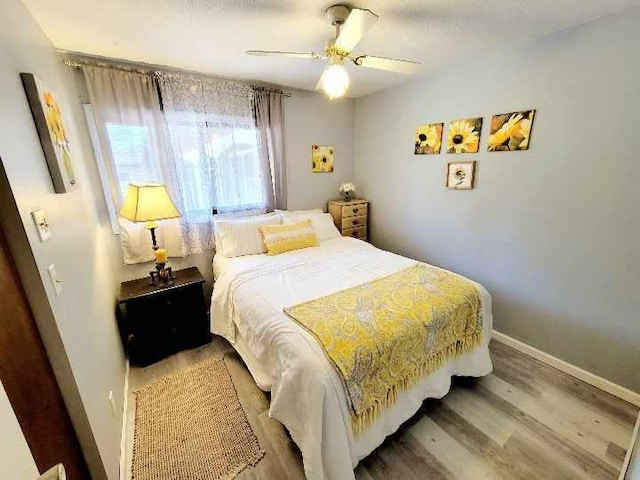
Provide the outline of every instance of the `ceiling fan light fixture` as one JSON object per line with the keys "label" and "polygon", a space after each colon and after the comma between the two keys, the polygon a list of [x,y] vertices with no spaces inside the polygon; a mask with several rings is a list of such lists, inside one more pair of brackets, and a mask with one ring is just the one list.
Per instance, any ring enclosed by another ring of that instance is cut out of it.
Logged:
{"label": "ceiling fan light fixture", "polygon": [[342,97],[346,95],[350,85],[349,75],[344,66],[345,60],[349,60],[356,67],[362,67],[405,74],[409,75],[415,73],[419,70],[420,63],[414,61],[380,57],[362,54],[355,57],[351,56],[354,49],[366,34],[379,20],[379,16],[369,9],[353,8],[347,5],[337,4],[327,8],[326,13],[335,30],[335,35],[328,39],[323,54],[281,51],[252,50],[245,52],[250,55],[262,55],[319,60],[328,60],[329,64],[324,70],[315,87],[317,91],[324,91],[330,99]]}
{"label": "ceiling fan light fixture", "polygon": [[348,90],[350,81],[348,73],[345,67],[340,63],[332,63],[325,68],[320,83],[322,89],[330,99],[343,97]]}

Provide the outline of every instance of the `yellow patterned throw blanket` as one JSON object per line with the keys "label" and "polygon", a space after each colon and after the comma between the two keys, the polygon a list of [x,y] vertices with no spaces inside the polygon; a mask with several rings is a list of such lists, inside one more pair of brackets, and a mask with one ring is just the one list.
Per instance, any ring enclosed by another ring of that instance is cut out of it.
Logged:
{"label": "yellow patterned throw blanket", "polygon": [[482,309],[480,295],[473,283],[449,272],[427,265],[417,265],[383,278],[285,309],[287,314],[316,337],[342,379],[351,411],[353,432],[361,432],[377,419],[382,409],[395,403],[398,393],[418,383],[420,379],[436,370],[447,360],[470,350],[479,344],[482,333]]}

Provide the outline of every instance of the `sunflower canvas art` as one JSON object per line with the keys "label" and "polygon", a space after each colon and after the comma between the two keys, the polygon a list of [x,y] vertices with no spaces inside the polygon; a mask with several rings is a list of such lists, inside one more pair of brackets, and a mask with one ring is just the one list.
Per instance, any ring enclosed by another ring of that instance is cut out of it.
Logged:
{"label": "sunflower canvas art", "polygon": [[490,134],[488,146],[488,151],[506,151],[527,150],[529,147],[529,141],[535,113],[535,110],[530,110],[494,115],[491,119]]}
{"label": "sunflower canvas art", "polygon": [[473,118],[457,120],[450,122],[448,126],[447,153],[453,153],[457,154],[464,153],[477,153],[479,149],[480,137],[483,119],[481,118]]}
{"label": "sunflower canvas art", "polygon": [[475,161],[471,161],[469,162],[453,162],[448,164],[447,169],[446,185],[448,189],[472,189],[474,186]]}
{"label": "sunflower canvas art", "polygon": [[65,193],[77,186],[77,178],[73,167],[69,139],[62,112],[57,95],[35,76],[30,73],[21,73],[22,80],[48,167],[56,193]]}
{"label": "sunflower canvas art", "polygon": [[435,123],[431,124],[420,125],[416,129],[414,144],[414,154],[439,154],[441,150],[443,126],[443,123]]}
{"label": "sunflower canvas art", "polygon": [[312,171],[315,173],[329,173],[333,172],[334,166],[334,148],[331,146],[312,145]]}

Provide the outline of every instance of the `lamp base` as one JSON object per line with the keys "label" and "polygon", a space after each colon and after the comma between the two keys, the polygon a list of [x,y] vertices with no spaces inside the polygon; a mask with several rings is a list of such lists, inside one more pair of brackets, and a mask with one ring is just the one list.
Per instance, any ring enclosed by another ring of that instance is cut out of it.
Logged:
{"label": "lamp base", "polygon": [[150,278],[149,285],[152,285],[160,287],[167,287],[173,285],[174,281],[177,277],[172,271],[172,267],[165,267],[166,263],[156,263],[156,271],[149,271]]}

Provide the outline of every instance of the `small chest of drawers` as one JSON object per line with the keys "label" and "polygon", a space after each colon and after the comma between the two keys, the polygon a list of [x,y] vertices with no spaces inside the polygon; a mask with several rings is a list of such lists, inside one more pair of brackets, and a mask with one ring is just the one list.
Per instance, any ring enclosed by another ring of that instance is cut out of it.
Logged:
{"label": "small chest of drawers", "polygon": [[196,267],[176,271],[176,278],[172,286],[160,287],[149,285],[148,277],[122,283],[119,296],[121,333],[132,364],[144,366],[184,349],[188,349],[207,343],[210,339],[209,319],[203,291],[204,278]]}
{"label": "small chest of drawers", "polygon": [[329,201],[328,206],[329,212],[332,216],[336,226],[343,236],[349,236],[367,241],[368,237],[368,217],[369,203],[367,200],[357,199],[349,201]]}

